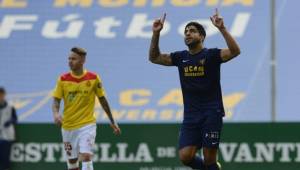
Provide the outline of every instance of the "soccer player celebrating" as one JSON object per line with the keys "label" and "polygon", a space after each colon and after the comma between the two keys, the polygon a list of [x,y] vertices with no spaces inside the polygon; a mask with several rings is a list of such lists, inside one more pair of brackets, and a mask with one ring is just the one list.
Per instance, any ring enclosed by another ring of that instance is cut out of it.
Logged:
{"label": "soccer player celebrating", "polygon": [[[216,161],[220,138],[223,121],[224,111],[222,99],[222,95],[220,81],[220,68],[221,64],[230,60],[240,54],[240,49],[237,43],[227,30],[221,17],[216,8],[216,13],[210,18],[214,26],[216,26],[223,36],[227,44],[228,48],[221,49],[215,48],[205,48],[203,44],[206,34],[205,30],[202,25],[196,22],[191,22],[186,25],[184,32],[184,40],[189,50],[178,51],[168,54],[160,53],[159,44],[160,31],[162,30],[166,16],[166,14],[160,19],[155,20],[152,27],[153,33],[149,54],[149,60],[153,63],[168,66],[177,66],[178,68],[184,104],[184,118],[181,126],[179,138],[179,158],[183,164],[194,169],[207,170],[219,170],[220,166]],[[196,155],[197,151],[203,147],[204,160]]]}
{"label": "soccer player celebrating", "polygon": [[[68,170],[79,170],[79,157],[82,161],[82,170],[93,170],[92,155],[92,148],[95,141],[96,133],[96,119],[94,115],[95,98],[98,97],[99,101],[111,122],[111,126],[115,134],[118,135],[121,133],[120,129],[114,120],[108,103],[105,96],[105,92],[101,82],[100,77],[96,74],[88,71],[83,68],[87,54],[85,50],[79,47],[75,47],[71,49],[69,57],[69,66],[71,70],[69,73],[63,74],[59,77],[53,94],[53,104],[52,109],[55,123],[62,127],[62,135],[65,149],[68,161],[67,160]],[[59,115],[60,103],[62,98],[64,102],[63,116]]]}

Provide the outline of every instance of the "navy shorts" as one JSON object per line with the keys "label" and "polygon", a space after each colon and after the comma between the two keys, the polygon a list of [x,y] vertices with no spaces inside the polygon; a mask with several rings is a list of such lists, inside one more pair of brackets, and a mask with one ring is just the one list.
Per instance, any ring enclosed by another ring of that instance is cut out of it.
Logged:
{"label": "navy shorts", "polygon": [[181,149],[187,146],[197,146],[199,149],[203,147],[208,148],[218,148],[219,146],[221,132],[223,124],[223,114],[221,114],[215,110],[205,110],[205,111],[185,117],[181,126],[179,136],[179,149]]}

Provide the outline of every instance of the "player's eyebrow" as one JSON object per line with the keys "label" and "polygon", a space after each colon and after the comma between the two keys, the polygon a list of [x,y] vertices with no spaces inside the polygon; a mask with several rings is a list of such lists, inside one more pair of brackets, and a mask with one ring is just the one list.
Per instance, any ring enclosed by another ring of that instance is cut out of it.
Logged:
{"label": "player's eyebrow", "polygon": [[185,33],[189,30],[190,31],[194,31],[192,32],[196,31],[196,29],[192,27],[192,28],[187,27],[184,32]]}

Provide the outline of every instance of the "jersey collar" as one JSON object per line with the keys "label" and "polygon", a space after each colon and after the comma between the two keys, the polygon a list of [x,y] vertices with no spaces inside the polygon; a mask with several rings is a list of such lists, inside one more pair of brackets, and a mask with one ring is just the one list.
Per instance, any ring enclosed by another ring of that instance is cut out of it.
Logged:
{"label": "jersey collar", "polygon": [[87,72],[87,71],[85,68],[83,71],[83,74],[78,76],[79,75],[75,75],[71,70],[70,72],[72,77],[79,79],[83,77],[84,77]]}

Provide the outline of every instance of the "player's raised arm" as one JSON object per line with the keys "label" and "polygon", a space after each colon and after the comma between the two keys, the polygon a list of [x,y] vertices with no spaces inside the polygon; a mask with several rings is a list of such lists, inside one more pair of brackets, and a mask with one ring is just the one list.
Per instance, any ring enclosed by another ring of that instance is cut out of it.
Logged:
{"label": "player's raised arm", "polygon": [[211,17],[210,18],[212,22],[219,30],[223,36],[225,40],[228,47],[229,48],[226,48],[221,50],[221,57],[223,61],[227,61],[237,56],[242,52],[240,52],[240,48],[239,46],[235,40],[232,36],[227,30],[224,24],[223,18],[219,15],[218,9],[216,9],[215,14]]}
{"label": "player's raised arm", "polygon": [[98,98],[100,103],[102,107],[106,113],[108,117],[111,122],[111,124],[110,125],[113,130],[114,134],[119,135],[121,134],[121,131],[117,123],[115,122],[111,112],[111,110],[109,106],[108,102],[105,97],[106,96],[103,96]]}
{"label": "player's raised arm", "polygon": [[171,66],[172,64],[172,62],[170,54],[161,54],[159,47],[159,42],[160,32],[163,28],[166,17],[166,13],[165,12],[161,19],[156,19],[153,23],[152,29],[153,33],[151,41],[151,43],[149,51],[149,60],[153,63],[167,66]]}

